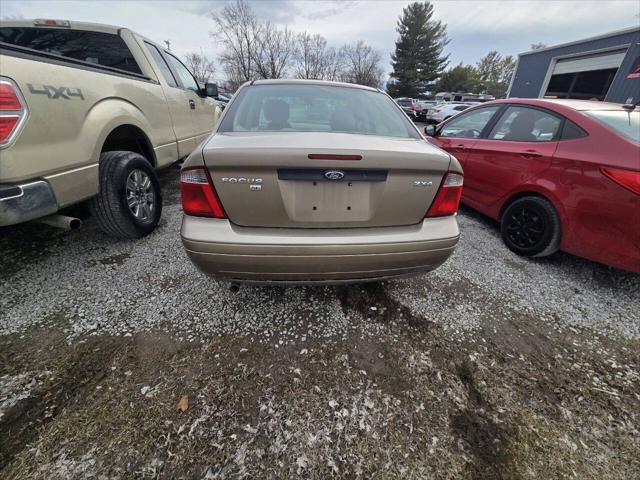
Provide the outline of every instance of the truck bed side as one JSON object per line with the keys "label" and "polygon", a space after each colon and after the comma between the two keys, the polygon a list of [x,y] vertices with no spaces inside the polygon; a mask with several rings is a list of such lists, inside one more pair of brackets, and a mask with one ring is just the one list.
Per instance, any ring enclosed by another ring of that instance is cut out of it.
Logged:
{"label": "truck bed side", "polygon": [[123,125],[133,125],[146,135],[153,153],[154,166],[163,166],[178,159],[176,141],[166,101],[160,84],[155,79],[146,79],[75,65],[8,49],[0,49],[2,76],[12,79],[18,86],[28,106],[28,115],[21,132],[14,143],[0,151],[0,183],[13,183],[38,177],[48,180],[54,191],[59,207],[90,197],[98,192],[98,159],[106,138],[116,128]]}

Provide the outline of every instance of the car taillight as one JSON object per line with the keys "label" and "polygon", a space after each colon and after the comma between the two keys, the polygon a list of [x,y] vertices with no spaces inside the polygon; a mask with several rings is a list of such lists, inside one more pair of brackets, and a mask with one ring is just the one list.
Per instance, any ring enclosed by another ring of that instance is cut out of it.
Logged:
{"label": "car taillight", "polygon": [[436,108],[434,111],[437,113],[441,112],[443,110],[439,108]]}
{"label": "car taillight", "polygon": [[413,103],[410,108],[415,111],[416,109],[416,107]]}
{"label": "car taillight", "polygon": [[601,168],[601,172],[606,176],[623,187],[640,196],[640,171],[621,170],[608,168]]}
{"label": "car taillight", "polygon": [[27,113],[26,106],[16,85],[10,79],[0,78],[0,146],[8,145]]}
{"label": "car taillight", "polygon": [[454,215],[457,212],[462,192],[463,184],[463,174],[450,172],[446,174],[433,202],[425,217],[437,217]]}
{"label": "car taillight", "polygon": [[216,218],[227,218],[221,203],[214,188],[207,170],[203,167],[196,167],[187,169],[181,171],[180,180],[180,186],[183,210],[185,214],[194,216]]}

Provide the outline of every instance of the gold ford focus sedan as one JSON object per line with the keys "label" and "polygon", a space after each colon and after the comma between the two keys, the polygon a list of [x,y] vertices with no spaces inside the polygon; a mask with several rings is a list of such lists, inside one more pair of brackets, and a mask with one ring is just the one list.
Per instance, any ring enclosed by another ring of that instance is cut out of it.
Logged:
{"label": "gold ford focus sedan", "polygon": [[429,144],[390,96],[376,89],[344,83],[302,80],[264,80],[244,84],[230,101],[214,134],[187,158],[181,171],[180,183],[184,215],[180,234],[188,256],[202,272],[240,282],[277,283],[335,283],[371,281],[430,271],[442,264],[453,252],[460,236],[456,215],[463,184],[462,169],[455,158]]}

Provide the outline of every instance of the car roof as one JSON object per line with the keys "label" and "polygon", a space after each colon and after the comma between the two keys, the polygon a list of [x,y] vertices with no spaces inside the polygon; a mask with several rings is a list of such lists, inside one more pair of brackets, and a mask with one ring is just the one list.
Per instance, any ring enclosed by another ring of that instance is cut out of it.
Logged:
{"label": "car roof", "polygon": [[342,82],[319,80],[299,79],[265,79],[263,80],[257,80],[245,83],[243,87],[247,85],[285,85],[289,84],[306,85],[329,86],[353,88],[378,92],[379,90],[374,88],[362,85]]}
{"label": "car roof", "polygon": [[569,108],[576,111],[595,110],[622,110],[621,104],[589,100],[559,99],[522,98],[512,97],[512,98],[497,100],[483,103],[482,105],[505,103],[513,103],[526,104],[536,106],[546,107],[559,106]]}

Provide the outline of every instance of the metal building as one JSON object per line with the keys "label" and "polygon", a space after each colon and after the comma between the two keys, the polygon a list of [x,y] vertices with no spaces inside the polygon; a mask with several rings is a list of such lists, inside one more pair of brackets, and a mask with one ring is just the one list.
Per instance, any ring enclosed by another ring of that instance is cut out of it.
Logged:
{"label": "metal building", "polygon": [[594,99],[619,103],[636,102],[640,101],[640,26],[639,26],[591,38],[526,52],[519,55],[515,72],[512,78],[507,97],[534,98],[559,98]]}

